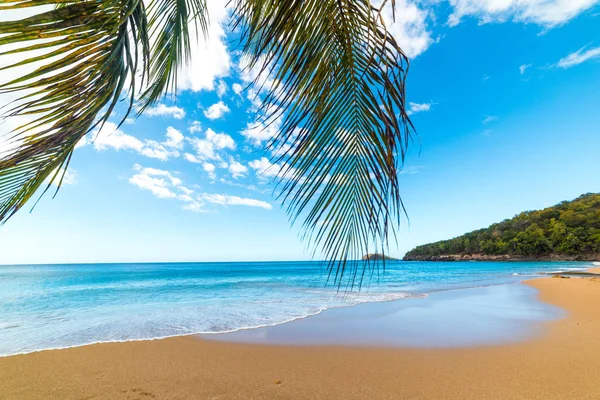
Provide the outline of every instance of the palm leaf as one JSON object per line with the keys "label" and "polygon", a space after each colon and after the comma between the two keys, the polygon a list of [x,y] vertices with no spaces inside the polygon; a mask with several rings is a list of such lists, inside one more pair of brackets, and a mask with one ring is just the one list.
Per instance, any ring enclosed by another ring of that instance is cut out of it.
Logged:
{"label": "palm leaf", "polygon": [[281,165],[280,195],[293,222],[303,217],[304,238],[321,249],[329,263],[330,277],[339,285],[350,268],[349,288],[362,283],[366,271],[374,272],[375,265],[348,261],[359,259],[374,246],[383,254],[404,209],[400,195],[398,172],[402,165],[412,128],[405,109],[405,79],[409,60],[383,26],[379,13],[367,0],[297,0],[289,1],[267,0],[248,0],[236,2],[236,26],[243,28],[244,53],[250,59],[249,68],[256,68],[273,76],[274,82],[262,106],[267,124],[282,118],[280,133],[267,145],[274,155],[272,161]]}
{"label": "palm leaf", "polygon": [[135,91],[135,72],[138,60],[137,43],[147,43],[144,6],[140,0],[121,1],[117,0],[68,2],[62,1],[8,1],[3,2],[0,12],[10,9],[31,7],[43,4],[52,4],[61,6],[18,21],[0,22],[0,45],[31,44],[26,47],[5,51],[0,55],[11,55],[27,50],[35,50],[42,53],[3,68],[8,70],[35,63],[41,65],[32,72],[0,84],[0,93],[16,92],[23,94],[5,110],[5,117],[30,116],[33,120],[17,128],[7,140],[15,142],[16,150],[0,160],[0,221],[5,221],[26,203],[49,176],[52,182],[56,180],[58,173],[51,175],[54,171],[65,171],[75,146],[84,135],[108,119],[129,79],[130,101],[132,105]]}
{"label": "palm leaf", "polygon": [[[0,57],[23,53],[29,56],[0,70],[9,71],[14,75],[19,67],[30,65],[41,65],[33,71],[0,84],[0,93],[21,93],[20,97],[4,109],[4,118],[27,116],[32,120],[16,129],[6,139],[14,149],[6,154],[0,154],[0,221],[4,222],[29,201],[44,182],[57,182],[59,188],[62,178],[57,171],[65,172],[76,144],[88,133],[104,124],[123,94],[127,95],[129,106],[121,122],[129,115],[136,101],[136,95],[145,87],[140,105],[141,110],[148,107],[174,86],[176,72],[183,64],[190,48],[188,25],[190,18],[205,32],[207,17],[204,0],[156,0],[149,2],[148,12],[142,0],[87,0],[79,1],[57,0],[5,0],[0,5],[0,11],[28,8],[43,5],[54,5],[54,8],[21,20],[0,23]],[[3,51],[3,47],[16,44],[22,46]]]}
{"label": "palm leaf", "polygon": [[190,60],[192,40],[190,26],[190,22],[194,23],[194,29],[197,33],[199,29],[206,37],[208,25],[208,15],[205,0],[157,0],[150,3],[148,10],[151,33],[154,42],[150,56],[151,81],[142,95],[139,112],[141,113],[149,106],[154,103],[164,95],[165,90],[175,92],[176,88],[178,70]]}
{"label": "palm leaf", "polygon": [[[377,9],[367,0],[235,0],[234,27],[240,29],[244,52],[253,66],[274,78],[261,110],[268,125],[282,119],[280,132],[267,146],[277,155],[272,161],[282,166],[281,198],[293,222],[303,217],[304,237],[322,250],[330,266],[330,277],[339,284],[350,267],[349,285],[361,284],[366,272],[373,271],[374,266],[348,262],[375,247],[385,252],[403,209],[397,173],[403,162],[412,128],[405,109],[405,80],[409,61],[386,29]],[[9,139],[15,143],[15,149],[0,156],[0,221],[4,222],[26,203],[49,176],[55,181],[66,169],[76,144],[87,133],[100,126],[108,119],[121,95],[127,94],[130,112],[139,93],[139,112],[156,102],[166,91],[176,91],[177,71],[189,59],[192,31],[190,23],[196,24],[196,31],[206,31],[208,17],[204,0],[151,0],[146,9],[142,0],[3,0],[0,11],[46,5],[57,6],[20,21],[0,22],[0,56],[41,51],[3,69],[14,71],[21,66],[43,64],[32,72],[0,84],[0,93],[16,92],[21,96],[5,110],[5,117],[26,116],[32,119],[13,132]],[[3,50],[3,46],[17,44],[23,47]]]}

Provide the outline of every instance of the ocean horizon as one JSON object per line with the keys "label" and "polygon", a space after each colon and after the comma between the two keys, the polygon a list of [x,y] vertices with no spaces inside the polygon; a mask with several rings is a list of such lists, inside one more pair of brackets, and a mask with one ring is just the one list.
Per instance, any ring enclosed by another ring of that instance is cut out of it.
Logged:
{"label": "ocean horizon", "polygon": [[516,283],[526,279],[560,271],[579,270],[595,266],[592,262],[422,262],[388,261],[361,288],[349,291],[327,282],[327,273],[322,263],[315,261],[290,262],[127,263],[99,264],[5,265],[0,267],[0,357],[43,350],[73,347],[96,343],[155,339],[182,335],[223,333],[278,325],[315,315],[332,308],[351,307],[358,304],[422,298],[436,292]]}

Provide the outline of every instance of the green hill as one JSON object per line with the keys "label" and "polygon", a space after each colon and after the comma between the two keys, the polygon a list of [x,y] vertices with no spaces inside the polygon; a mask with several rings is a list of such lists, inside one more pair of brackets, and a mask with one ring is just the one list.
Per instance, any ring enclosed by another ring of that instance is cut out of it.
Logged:
{"label": "green hill", "polygon": [[363,261],[367,261],[367,260],[371,261],[375,261],[388,260],[393,261],[398,260],[398,259],[391,257],[378,253],[371,253],[364,255],[362,258]]}
{"label": "green hill", "polygon": [[492,225],[487,228],[474,231],[455,238],[416,247],[405,255],[404,260],[577,260],[596,261],[600,260],[600,194],[589,193],[570,201],[564,201],[552,207],[536,211],[526,211],[514,217]]}

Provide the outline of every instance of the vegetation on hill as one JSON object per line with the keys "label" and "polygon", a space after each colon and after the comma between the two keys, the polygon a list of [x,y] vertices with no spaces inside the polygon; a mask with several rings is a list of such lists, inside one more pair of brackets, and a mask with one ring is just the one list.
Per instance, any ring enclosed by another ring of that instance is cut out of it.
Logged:
{"label": "vegetation on hill", "polygon": [[398,260],[398,259],[391,257],[388,256],[384,254],[378,253],[370,253],[365,255],[362,258],[363,261],[369,260],[370,261],[393,260],[391,261]]}
{"label": "vegetation on hill", "polygon": [[572,201],[564,201],[552,207],[536,211],[526,211],[514,217],[492,225],[485,229],[477,230],[455,238],[416,247],[405,255],[404,259],[409,260],[445,258],[443,256],[470,255],[484,255],[491,259],[495,256],[511,256],[517,258],[535,258],[576,259],[582,255],[600,255],[600,194],[589,193],[581,196]]}

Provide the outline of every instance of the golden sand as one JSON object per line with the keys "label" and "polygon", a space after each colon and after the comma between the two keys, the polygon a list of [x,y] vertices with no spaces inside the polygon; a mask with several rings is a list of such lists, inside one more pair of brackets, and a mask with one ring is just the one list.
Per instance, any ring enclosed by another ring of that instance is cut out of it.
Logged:
{"label": "golden sand", "polygon": [[541,301],[556,305],[568,311],[568,316],[561,320],[548,323],[542,337],[519,344],[461,349],[428,350],[418,349],[379,349],[328,347],[285,347],[236,344],[200,340],[193,336],[150,341],[101,344],[0,358],[0,399],[278,399],[520,399],[593,399],[600,400],[600,279],[588,278],[555,279],[544,278],[526,282],[539,290]]}

